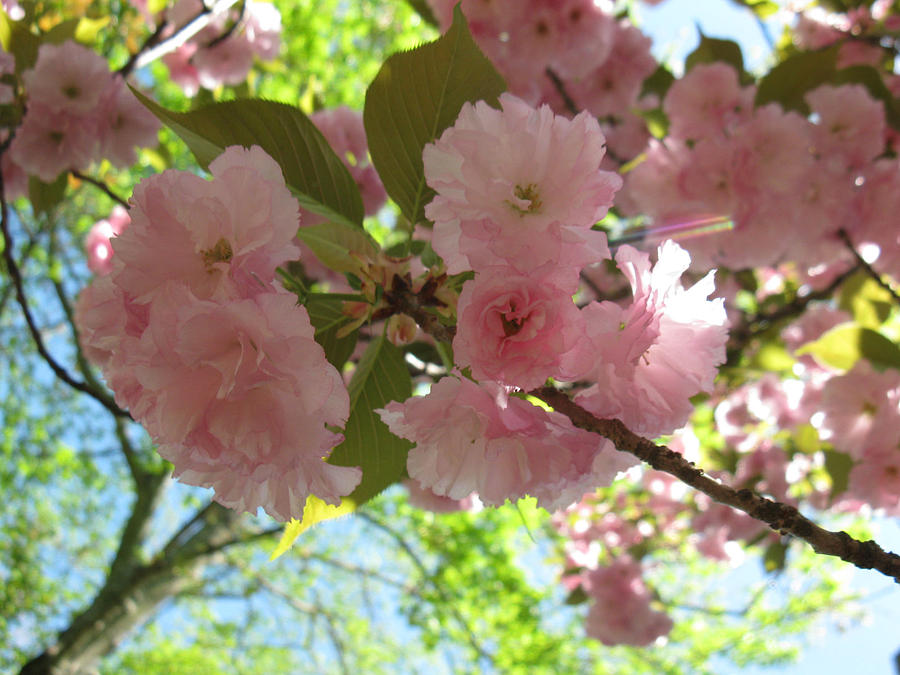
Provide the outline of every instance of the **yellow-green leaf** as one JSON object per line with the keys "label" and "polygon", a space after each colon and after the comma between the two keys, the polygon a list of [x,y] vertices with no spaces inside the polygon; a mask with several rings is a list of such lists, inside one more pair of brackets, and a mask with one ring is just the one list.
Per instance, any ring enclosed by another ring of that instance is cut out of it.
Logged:
{"label": "yellow-green leaf", "polygon": [[317,523],[351,513],[356,509],[356,504],[351,498],[344,498],[339,505],[335,506],[326,503],[314,495],[310,495],[307,499],[302,520],[293,519],[285,525],[285,529],[275,549],[269,559],[273,560],[279,557],[289,550],[298,537],[305,531]]}
{"label": "yellow-green leaf", "polygon": [[95,42],[100,31],[110,23],[112,17],[108,15],[98,18],[80,17],[74,33],[74,38],[79,42],[85,44],[91,44]]}
{"label": "yellow-green leaf", "polygon": [[892,309],[892,298],[889,292],[881,286],[865,272],[861,270],[855,274],[842,285],[839,301],[839,307],[851,313],[857,323],[866,327],[876,329],[883,324],[890,314]]}
{"label": "yellow-green leaf", "polygon": [[806,344],[797,350],[797,354],[811,354],[820,364],[844,371],[850,370],[860,358],[866,358],[875,366],[881,368],[891,367],[900,369],[900,347],[883,335],[873,330],[852,322],[838,325],[828,331],[817,340]]}

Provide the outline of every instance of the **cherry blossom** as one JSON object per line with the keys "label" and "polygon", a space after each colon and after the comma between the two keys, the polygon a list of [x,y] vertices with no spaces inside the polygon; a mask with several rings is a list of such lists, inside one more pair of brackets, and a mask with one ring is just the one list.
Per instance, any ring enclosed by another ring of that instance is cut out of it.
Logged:
{"label": "cherry blossom", "polygon": [[410,398],[404,403],[392,402],[377,412],[393,433],[417,444],[409,453],[407,466],[410,477],[438,495],[460,500],[475,491],[485,504],[496,506],[529,495],[536,497],[539,505],[550,510],[567,506],[595,487],[609,484],[618,472],[634,464],[634,459],[615,450],[609,441],[574,427],[564,415],[543,410],[522,399],[508,396],[503,389],[494,385],[479,385],[463,378],[445,377],[433,386],[427,396]]}
{"label": "cherry blossom", "polygon": [[607,645],[627,644],[637,646],[648,646],[658,638],[668,634],[673,626],[672,620],[665,614],[651,608],[652,594],[643,581],[641,565],[627,556],[615,560],[609,565],[590,571],[587,576],[587,593],[593,600],[586,621],[586,633]]}
{"label": "cherry blossom", "polygon": [[258,147],[231,147],[210,164],[212,181],[175,170],[145,179],[135,191],[131,225],[113,242],[112,273],[98,278],[80,297],[75,314],[86,354],[100,366],[117,399],[150,433],[163,456],[175,464],[175,475],[188,484],[213,487],[218,501],[235,509],[254,511],[260,506],[277,519],[301,518],[310,494],[334,505],[353,490],[362,478],[360,468],[332,466],[325,461],[333,447],[344,439],[333,429],[343,427],[349,414],[349,397],[341,375],[327,362],[305,309],[297,305],[295,297],[273,285],[276,266],[298,255],[292,241],[298,225],[299,204],[286,188],[279,166]]}
{"label": "cherry blossom", "polygon": [[618,418],[636,433],[652,437],[671,432],[685,423],[693,408],[689,398],[701,392],[711,391],[718,365],[724,362],[727,321],[722,300],[707,300],[713,289],[712,272],[688,290],[682,289],[679,279],[690,263],[690,255],[674,242],[667,241],[658,249],[658,261],[651,271],[649,256],[623,245],[615,256],[618,266],[630,281],[634,295],[633,304],[624,308],[610,301],[589,304],[583,311],[594,356],[585,376],[597,383],[577,395],[576,401],[600,418]]}
{"label": "cherry blossom", "polygon": [[541,386],[547,378],[574,379],[583,358],[581,351],[587,347],[582,316],[571,300],[572,289],[559,288],[547,279],[556,271],[551,268],[537,269],[530,276],[520,275],[505,267],[490,267],[477,274],[475,279],[466,283],[460,295],[457,307],[458,325],[453,345],[456,362],[462,367],[469,365],[475,378],[497,381],[526,390]]}
{"label": "cherry blossom", "polygon": [[299,256],[299,250],[292,242],[299,224],[299,207],[285,184],[279,167],[258,145],[248,149],[232,146],[210,164],[212,182],[185,172],[170,170],[142,181],[135,190],[131,212],[132,226],[112,242],[115,255],[122,263],[114,272],[116,283],[128,289],[140,303],[149,301],[156,289],[169,280],[183,281],[200,299],[245,297],[266,290],[273,280],[276,266]]}

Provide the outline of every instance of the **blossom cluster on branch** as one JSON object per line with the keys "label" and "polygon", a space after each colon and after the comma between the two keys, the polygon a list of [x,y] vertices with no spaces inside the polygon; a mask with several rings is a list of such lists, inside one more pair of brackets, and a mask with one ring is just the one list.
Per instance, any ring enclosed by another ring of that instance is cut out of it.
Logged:
{"label": "blossom cluster on branch", "polygon": [[[534,497],[552,516],[565,566],[559,579],[572,598],[590,599],[586,633],[606,644],[651,645],[674,627],[649,579],[655,564],[647,548],[677,535],[679,546],[716,561],[736,563],[750,546],[778,553],[782,534],[798,535],[818,550],[894,576],[900,560],[875,545],[815,527],[799,509],[900,514],[900,350],[897,345],[900,184],[898,78],[884,63],[900,25],[888,2],[823,21],[804,13],[781,63],[756,82],[728,47],[704,36],[683,77],[675,78],[650,55],[650,41],[631,22],[594,0],[428,1],[444,36],[389,59],[367,91],[364,114],[344,107],[311,111],[259,99],[228,100],[179,114],[136,97],[101,56],[73,41],[40,44],[33,65],[15,70],[18,54],[0,53],[0,101],[20,115],[3,131],[3,235],[12,250],[6,202],[28,193],[28,175],[46,184],[107,157],[114,166],[133,163],[135,147],[153,144],[160,119],[185,141],[212,178],[170,169],[141,180],[130,199],[93,227],[86,241],[87,265],[96,275],[74,308],[82,352],[101,370],[121,412],[143,425],[182,483],[213,488],[217,502],[240,511],[263,511],[294,529],[351,510],[393,483],[407,480],[412,500],[440,512]],[[279,50],[280,16],[272,5],[248,1],[221,14],[198,0],[185,0],[146,19],[157,29],[137,55],[159,48],[171,78],[189,94],[243,82],[255,58],[272,59]],[[676,242],[665,235],[706,229],[722,228]],[[39,341],[18,279],[17,296]],[[618,478],[641,497],[615,491]],[[653,525],[626,514],[653,513]],[[6,267],[19,273],[7,249]]]}

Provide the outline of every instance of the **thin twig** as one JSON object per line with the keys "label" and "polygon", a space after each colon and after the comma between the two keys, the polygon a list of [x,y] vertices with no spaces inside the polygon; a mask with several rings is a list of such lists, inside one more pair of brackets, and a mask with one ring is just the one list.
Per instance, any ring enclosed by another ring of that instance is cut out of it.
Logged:
{"label": "thin twig", "polygon": [[563,82],[559,75],[548,66],[544,72],[553,84],[555,89],[562,99],[566,108],[573,116],[578,115],[580,111],[578,107],[567,91]]}
{"label": "thin twig", "polygon": [[151,35],[150,34],[135,53],[131,54],[127,62],[116,72],[124,78],[127,78],[135,68],[138,60],[143,53],[153,47],[160,41],[165,30],[170,26],[166,20],[162,20]]}
{"label": "thin twig", "polygon": [[[115,416],[131,418],[129,413],[118,406],[105,392],[95,389],[85,382],[75,379],[48,351],[33,316],[25,293],[23,279],[13,254],[14,244],[9,228],[8,220],[8,205],[6,201],[2,175],[0,173],[0,222],[4,243],[3,254],[9,274],[15,288],[16,296],[37,351],[59,379],[74,389],[91,396]],[[0,157],[6,148],[6,143],[0,149]]]}
{"label": "thin twig", "polygon": [[858,252],[848,234],[843,228],[838,231],[839,237],[858,262],[859,267],[865,270],[867,274],[892,296],[895,303],[900,304],[900,296],[889,283],[885,281],[882,277]]}
{"label": "thin twig", "polygon": [[798,316],[803,313],[811,302],[830,298],[839,287],[860,268],[854,265],[838,275],[824,288],[811,291],[803,295],[799,295],[789,302],[768,313],[757,313],[730,329],[727,350],[728,357],[725,366],[733,366],[741,352],[751,340],[768,330],[779,321]]}
{"label": "thin twig", "polygon": [[551,387],[543,387],[530,393],[568,417],[574,425],[605,437],[612,441],[618,450],[631,453],[654,468],[674,476],[686,484],[702,492],[718,502],[735,508],[766,524],[783,535],[791,535],[806,541],[819,554],[835,556],[862,569],[874,569],[900,582],[900,556],[883,550],[875,541],[858,541],[844,531],[838,532],[827,531],[800,514],[795,507],[765,498],[747,489],[738,490],[714,480],[679,454],[664,446],[660,446],[631,432],[621,421],[613,419],[600,420],[571,400],[568,395]]}
{"label": "thin twig", "polygon": [[241,23],[246,13],[246,0],[242,0],[238,16],[228,28],[228,29],[205,45],[205,48],[210,49],[223,42],[233,35]]}
{"label": "thin twig", "polygon": [[122,206],[126,209],[130,209],[131,207],[127,200],[119,196],[103,181],[74,170],[70,172],[72,176],[80,180],[95,186],[105,193],[108,197]]}
{"label": "thin twig", "polygon": [[436,582],[426,568],[424,563],[401,534],[387,524],[377,519],[366,511],[358,510],[355,514],[389,535],[400,546],[416,567],[424,580],[430,583],[440,597],[441,601],[448,607],[466,634],[470,644],[479,656],[493,663],[493,657],[483,648],[471,627],[448,596],[442,586]]}

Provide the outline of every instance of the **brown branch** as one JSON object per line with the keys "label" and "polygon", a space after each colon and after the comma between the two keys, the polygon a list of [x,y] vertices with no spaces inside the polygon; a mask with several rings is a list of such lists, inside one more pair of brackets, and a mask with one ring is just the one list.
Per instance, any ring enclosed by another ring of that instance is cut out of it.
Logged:
{"label": "brown branch", "polygon": [[841,240],[856,259],[859,267],[865,270],[867,274],[892,296],[895,303],[900,304],[900,296],[893,288],[858,252],[848,234],[844,229],[840,229],[837,234]]}
{"label": "brown branch", "polygon": [[159,43],[165,30],[169,27],[169,23],[163,19],[159,24],[154,31],[143,43],[134,54],[130,55],[128,61],[116,72],[124,78],[127,78],[135,68],[138,61],[142,54]]}
{"label": "brown branch", "polygon": [[858,270],[859,266],[853,266],[838,275],[824,288],[811,291],[803,295],[797,295],[791,302],[787,303],[768,313],[758,313],[747,318],[738,325],[731,328],[727,345],[727,352],[728,356],[725,366],[733,366],[742,350],[756,337],[768,330],[775,324],[780,321],[798,316],[803,313],[811,302],[830,298],[839,287]]}
{"label": "brown branch", "polygon": [[738,490],[712,479],[682,456],[665,446],[660,446],[633,433],[619,419],[601,420],[579,406],[564,393],[551,387],[545,387],[529,392],[568,417],[576,426],[601,435],[613,442],[618,450],[633,454],[657,470],[670,474],[718,502],[735,508],[766,524],[782,535],[790,535],[806,541],[817,553],[837,557],[862,569],[874,569],[900,582],[900,556],[883,550],[875,541],[858,541],[844,531],[832,532],[817,525],[802,515],[795,507],[765,498],[747,489]]}
{"label": "brown branch", "polygon": [[246,13],[246,0],[244,0],[241,4],[238,16],[224,32],[205,45],[205,49],[210,49],[220,44],[233,35],[240,25]]}

